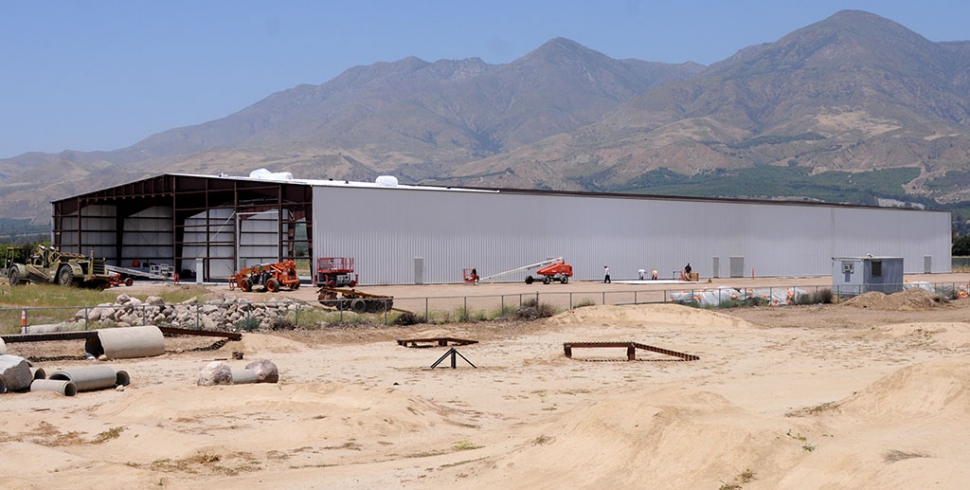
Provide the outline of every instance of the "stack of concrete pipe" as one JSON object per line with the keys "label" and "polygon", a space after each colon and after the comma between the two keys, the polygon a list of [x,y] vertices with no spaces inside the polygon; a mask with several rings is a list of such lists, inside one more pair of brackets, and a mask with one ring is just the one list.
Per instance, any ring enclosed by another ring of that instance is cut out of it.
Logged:
{"label": "stack of concrete pipe", "polygon": [[[76,392],[92,391],[113,388],[120,386],[126,386],[130,384],[130,379],[128,373],[122,370],[116,370],[109,366],[85,366],[55,371],[50,375],[41,389],[48,387],[62,387],[66,390],[72,390]],[[73,396],[64,391],[67,396]],[[31,390],[35,389],[32,383]],[[50,391],[59,391],[55,388]]]}
{"label": "stack of concrete pipe", "polygon": [[0,355],[0,393],[27,391],[52,391],[67,396],[75,396],[78,392],[89,391],[125,386],[130,383],[130,378],[126,371],[115,369],[109,366],[83,366],[55,371],[48,377],[44,369],[32,367],[27,360],[18,356],[6,355]]}

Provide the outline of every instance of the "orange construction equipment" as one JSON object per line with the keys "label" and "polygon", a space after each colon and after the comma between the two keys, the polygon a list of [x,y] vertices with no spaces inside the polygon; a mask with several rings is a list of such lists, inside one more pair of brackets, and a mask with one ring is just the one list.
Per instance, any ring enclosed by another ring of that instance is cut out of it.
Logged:
{"label": "orange construction equipment", "polygon": [[110,276],[106,288],[115,287],[119,287],[123,285],[128,286],[133,286],[133,279],[130,277],[123,277],[121,273],[115,273]]}
{"label": "orange construction equipment", "polygon": [[316,275],[316,284],[319,286],[324,286],[332,288],[345,286],[353,288],[357,285],[358,277],[354,272],[354,259],[345,257],[325,257],[318,259]]}
{"label": "orange construction equipment", "polygon": [[250,292],[257,288],[261,288],[266,291],[277,292],[283,287],[293,290],[299,289],[300,280],[297,274],[297,268],[295,262],[290,260],[268,264],[262,264],[246,268],[229,278],[230,289],[239,288],[246,292]]}
{"label": "orange construction equipment", "polygon": [[532,284],[536,279],[540,279],[544,284],[549,284],[555,280],[564,284],[568,283],[569,277],[573,276],[572,266],[566,263],[562,257],[557,257],[502,272],[481,277],[477,280],[481,282],[487,282],[496,278],[533,269],[537,269],[536,274],[541,277],[536,278],[531,275],[527,275],[525,279],[525,284]]}
{"label": "orange construction equipment", "polygon": [[[560,258],[551,264],[537,270],[536,273],[541,279],[544,284],[549,284],[555,280],[564,284],[568,283],[569,277],[572,277],[573,273],[572,266]],[[525,282],[531,285],[532,276],[527,276]]]}

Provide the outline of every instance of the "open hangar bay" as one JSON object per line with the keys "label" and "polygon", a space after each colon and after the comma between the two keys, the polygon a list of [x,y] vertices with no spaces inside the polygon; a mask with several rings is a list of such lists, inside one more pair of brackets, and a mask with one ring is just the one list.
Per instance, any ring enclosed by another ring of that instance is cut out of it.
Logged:
{"label": "open hangar bay", "polygon": [[[221,282],[238,269],[262,263],[328,257],[352,257],[362,285],[461,283],[463,269],[476,267],[480,275],[487,276],[560,256],[574,266],[574,280],[602,280],[604,267],[609,265],[613,279],[636,279],[638,269],[658,270],[661,279],[670,279],[689,262],[700,277],[802,277],[831,275],[833,257],[872,255],[902,257],[906,273],[950,273],[951,221],[949,212],[798,202],[696,198],[505,189],[461,188],[401,185],[392,177],[379,177],[376,183],[295,179],[287,173],[254,172],[248,177],[165,174],[52,202],[52,243],[63,250],[104,257],[110,265],[125,267],[159,267],[180,273],[183,281]],[[498,281],[521,281],[527,271],[502,276]]]}

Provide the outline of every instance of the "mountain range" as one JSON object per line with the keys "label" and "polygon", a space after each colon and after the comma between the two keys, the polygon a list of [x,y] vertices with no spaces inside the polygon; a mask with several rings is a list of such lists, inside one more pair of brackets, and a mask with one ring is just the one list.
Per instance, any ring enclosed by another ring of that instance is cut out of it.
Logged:
{"label": "mountain range", "polygon": [[47,225],[49,201],[166,172],[245,175],[259,167],[300,177],[373,181],[379,175],[395,175],[401,183],[786,199],[811,199],[868,204],[959,206],[970,200],[970,42],[932,42],[894,22],[870,13],[847,10],[795,31],[774,42],[744,48],[731,57],[708,66],[614,59],[567,39],[555,38],[509,64],[491,65],[477,58],[428,62],[413,57],[349,69],[323,85],[301,85],[277,93],[222,119],[158,133],[124,149],[92,152],[30,153],[0,161],[0,230],[14,218]]}

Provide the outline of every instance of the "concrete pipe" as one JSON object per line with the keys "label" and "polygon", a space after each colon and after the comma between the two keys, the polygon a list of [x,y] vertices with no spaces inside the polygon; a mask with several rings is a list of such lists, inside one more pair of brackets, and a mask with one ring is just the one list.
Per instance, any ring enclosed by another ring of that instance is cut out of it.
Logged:
{"label": "concrete pipe", "polygon": [[119,359],[157,356],[165,353],[164,336],[157,326],[141,326],[106,329],[99,329],[97,337],[87,339],[85,343],[85,351],[97,358],[104,354],[109,359]]}
{"label": "concrete pipe", "polygon": [[256,383],[257,379],[257,375],[254,370],[246,369],[231,369],[232,377],[232,384],[249,384]]}
{"label": "concrete pipe", "polygon": [[1,337],[0,339],[0,355],[4,355],[7,354],[7,351],[5,343],[3,339]]}
{"label": "concrete pipe", "polygon": [[50,375],[49,380],[63,380],[73,382],[79,392],[89,391],[112,388],[119,385],[126,386],[131,382],[126,371],[116,371],[112,368],[108,366],[89,366],[87,367],[79,367],[56,371]]}
{"label": "concrete pipe", "polygon": [[30,367],[30,371],[32,375],[32,379],[36,380],[41,379],[47,379],[46,371],[42,368]]}
{"label": "concrete pipe", "polygon": [[36,379],[30,384],[30,391],[49,391],[56,392],[62,395],[69,396],[75,396],[78,390],[76,386],[73,382],[64,380]]}

